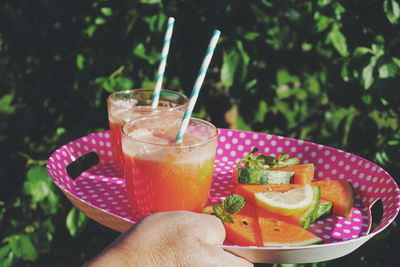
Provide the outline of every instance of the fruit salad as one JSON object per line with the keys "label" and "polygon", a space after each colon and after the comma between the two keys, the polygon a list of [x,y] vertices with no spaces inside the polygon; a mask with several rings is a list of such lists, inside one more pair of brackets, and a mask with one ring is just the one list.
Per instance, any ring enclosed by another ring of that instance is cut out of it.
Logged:
{"label": "fruit salad", "polygon": [[236,185],[233,194],[224,199],[221,203],[205,208],[204,212],[215,215],[223,221],[226,230],[227,240],[236,245],[249,246],[294,246],[314,244],[324,242],[321,238],[308,231],[307,228],[316,221],[332,214],[345,217],[351,217],[354,199],[352,185],[349,181],[327,180],[314,180],[314,164],[301,164],[298,158],[290,158],[288,153],[283,153],[276,157],[257,153],[259,149],[255,148],[238,162],[232,176]]}

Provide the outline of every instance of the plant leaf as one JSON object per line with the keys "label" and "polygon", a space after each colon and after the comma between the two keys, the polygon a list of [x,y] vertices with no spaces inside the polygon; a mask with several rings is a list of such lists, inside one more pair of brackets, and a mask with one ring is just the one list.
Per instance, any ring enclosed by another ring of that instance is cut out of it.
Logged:
{"label": "plant leaf", "polygon": [[377,60],[377,58],[378,57],[375,56],[371,57],[370,62],[367,66],[363,68],[362,73],[362,79],[364,87],[364,89],[369,89],[371,86],[374,80],[373,73]]}
{"label": "plant leaf", "polygon": [[318,15],[317,18],[316,27],[318,32],[321,32],[325,30],[329,27],[333,20],[333,19],[323,15]]}
{"label": "plant leaf", "polygon": [[243,43],[240,41],[238,41],[237,44],[238,51],[240,56],[240,69],[241,71],[239,80],[242,82],[246,79],[248,71],[248,67],[250,59],[249,55],[248,55],[243,46]]}
{"label": "plant leaf", "polygon": [[263,100],[262,99],[259,103],[259,106],[258,111],[255,116],[254,121],[257,122],[264,122],[265,116],[266,115],[268,111],[267,107],[267,103]]}
{"label": "plant leaf", "polygon": [[79,70],[82,70],[84,67],[85,58],[82,54],[78,54],[76,58],[76,65]]}
{"label": "plant leaf", "polygon": [[15,112],[16,108],[13,104],[14,94],[12,93],[10,93],[5,95],[0,98],[0,114],[10,114]]}
{"label": "plant leaf", "polygon": [[334,24],[331,30],[328,35],[328,39],[334,47],[339,54],[344,57],[346,57],[350,54],[348,52],[346,38],[342,33],[339,28],[338,23]]}
{"label": "plant leaf", "polygon": [[9,244],[6,245],[0,248],[0,263],[4,263],[8,257],[12,249],[11,248]]}
{"label": "plant leaf", "polygon": [[72,207],[67,216],[66,221],[66,225],[68,230],[71,235],[71,236],[76,237],[84,228],[87,223],[88,219],[88,217],[83,213],[74,207]]}
{"label": "plant leaf", "polygon": [[51,190],[50,187],[50,181],[48,177],[47,173],[44,167],[38,166],[36,166],[30,169],[29,168],[27,175],[27,179],[24,183],[24,193],[31,196],[33,202],[39,202],[46,198]]}
{"label": "plant leaf", "polygon": [[32,261],[36,260],[37,256],[37,251],[35,247],[32,242],[31,238],[27,235],[12,235],[9,240],[10,247],[17,257],[19,257],[23,259]]}
{"label": "plant leaf", "polygon": [[387,18],[391,24],[397,24],[399,23],[400,13],[400,6],[397,0],[384,0],[383,7],[385,14]]}
{"label": "plant leaf", "polygon": [[143,4],[152,5],[156,4],[160,4],[161,2],[161,0],[140,0],[140,3]]}
{"label": "plant leaf", "polygon": [[372,54],[373,52],[373,50],[367,47],[356,47],[354,51],[354,56],[357,57],[370,53]]}
{"label": "plant leaf", "polygon": [[223,64],[221,70],[220,78],[223,85],[228,88],[232,86],[233,85],[234,77],[239,65],[239,56],[237,52],[233,50],[229,52],[224,51],[223,58]]}
{"label": "plant leaf", "polygon": [[257,32],[246,32],[248,33],[244,34],[244,38],[247,40],[252,41],[261,35]]}

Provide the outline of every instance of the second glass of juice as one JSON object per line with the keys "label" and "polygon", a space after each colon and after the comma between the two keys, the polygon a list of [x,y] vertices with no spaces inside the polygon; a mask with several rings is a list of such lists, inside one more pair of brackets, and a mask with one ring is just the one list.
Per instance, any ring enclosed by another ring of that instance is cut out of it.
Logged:
{"label": "second glass of juice", "polygon": [[188,98],[184,95],[178,92],[166,90],[161,90],[158,105],[156,109],[151,109],[152,101],[153,89],[133,89],[131,90],[119,91],[112,94],[107,98],[109,124],[111,135],[111,141],[114,159],[117,165],[123,170],[123,158],[121,142],[121,129],[123,124],[133,119],[148,116],[173,115],[182,115],[188,102]]}
{"label": "second glass of juice", "polygon": [[182,118],[174,116],[159,116],[157,117],[149,117],[133,120],[124,125],[122,131],[122,144],[124,156],[124,168],[128,199],[133,207],[140,215],[145,216],[155,212],[178,210],[184,210],[200,212],[207,202],[212,179],[217,142],[218,129],[210,123],[200,119],[192,118],[181,143],[175,144],[174,140],[179,128]]}

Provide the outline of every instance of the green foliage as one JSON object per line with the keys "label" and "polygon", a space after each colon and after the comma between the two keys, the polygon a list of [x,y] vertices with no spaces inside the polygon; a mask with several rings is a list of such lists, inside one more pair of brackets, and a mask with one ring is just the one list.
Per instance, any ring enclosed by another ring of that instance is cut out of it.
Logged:
{"label": "green foliage", "polygon": [[[212,30],[217,27],[222,33],[194,113],[203,118],[214,118],[226,111],[207,104],[219,96],[238,108],[237,128],[303,139],[335,147],[357,154],[380,165],[399,181],[400,108],[400,73],[399,34],[400,6],[397,0],[345,0],[218,1],[106,0],[84,1],[19,1],[5,0],[0,7],[0,152],[0,174],[3,184],[0,189],[0,266],[70,266],[82,264],[103,249],[117,234],[94,223],[73,207],[47,176],[44,165],[51,152],[67,142],[92,132],[107,129],[106,99],[109,93],[125,88],[153,88],[167,17],[174,16],[176,20],[163,88],[190,93]],[[337,260],[300,266],[393,266],[391,259],[399,249],[399,229],[397,220],[388,229],[352,254]]]}
{"label": "green foliage", "polygon": [[29,260],[31,261],[36,260],[37,256],[37,252],[35,247],[32,242],[32,241],[28,235],[14,235],[10,237],[9,241],[9,245],[11,249],[15,256],[25,260]]}
{"label": "green foliage", "polygon": [[70,234],[74,237],[78,236],[81,231],[84,230],[85,225],[87,224],[88,218],[85,214],[81,212],[74,207],[73,207],[68,214],[66,220],[66,225],[68,230]]}

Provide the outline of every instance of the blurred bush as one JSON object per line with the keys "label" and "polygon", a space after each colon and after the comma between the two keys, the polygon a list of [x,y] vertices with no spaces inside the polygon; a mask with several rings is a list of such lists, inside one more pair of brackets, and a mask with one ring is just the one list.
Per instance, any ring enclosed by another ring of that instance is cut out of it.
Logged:
{"label": "blurred bush", "polygon": [[[400,95],[398,89],[400,82],[400,6],[397,0],[345,0],[217,1],[105,0],[83,1],[58,0],[19,1],[3,0],[0,9],[0,159],[2,163],[0,195],[0,266],[76,266],[93,257],[116,237],[116,233],[90,221],[72,206],[48,178],[44,165],[50,153],[65,143],[89,133],[107,129],[106,100],[109,93],[125,88],[153,88],[167,17],[174,16],[176,21],[166,73],[164,87],[189,94],[213,29],[218,27],[222,34],[195,110],[197,116],[213,121],[217,126],[264,132],[308,140],[355,153],[380,165],[399,181],[400,109]],[[393,257],[400,250],[398,219],[390,227],[356,251],[340,259],[311,265],[316,266],[394,266]]]}

